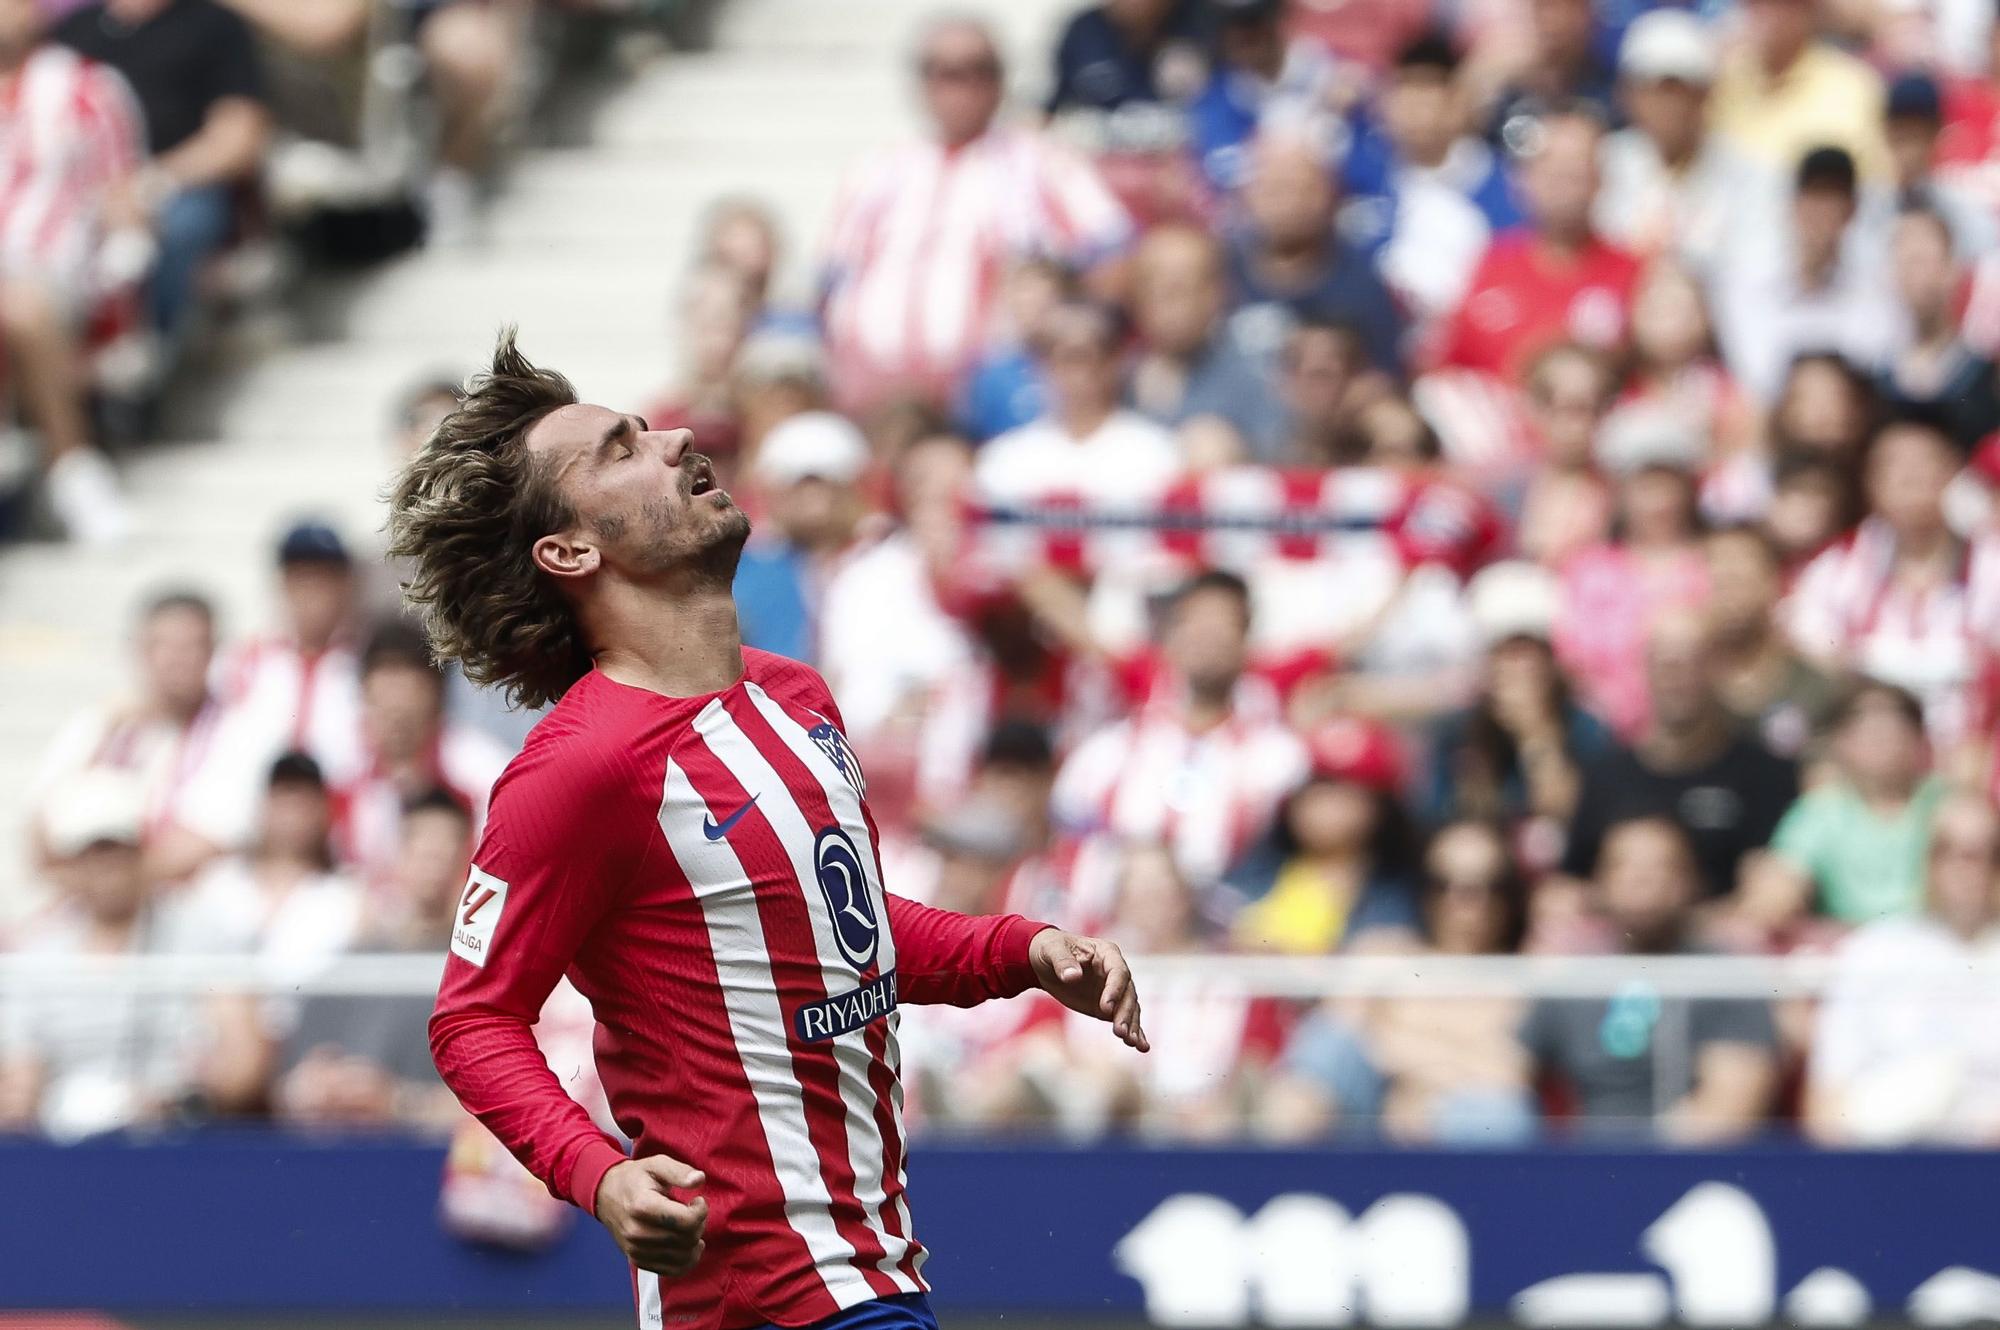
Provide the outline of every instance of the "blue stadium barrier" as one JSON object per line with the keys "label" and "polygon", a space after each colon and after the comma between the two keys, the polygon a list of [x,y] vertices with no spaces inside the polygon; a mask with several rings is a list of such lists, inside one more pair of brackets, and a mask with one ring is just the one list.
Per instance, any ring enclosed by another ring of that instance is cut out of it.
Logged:
{"label": "blue stadium barrier", "polygon": [[[1340,1323],[1356,1308],[1370,1322],[1437,1323],[1448,1312],[1490,1314],[1592,1300],[1645,1321],[1647,1308],[1730,1325],[1775,1315],[1792,1299],[1898,1315],[1913,1305],[1978,1307],[2000,1289],[2000,1152],[1825,1153],[1779,1143],[1723,1152],[1638,1151],[1570,1146],[1464,1153],[1361,1149],[1295,1150],[919,1145],[910,1164],[918,1231],[935,1253],[927,1269],[943,1312],[1162,1318],[1189,1324]],[[62,1146],[0,1139],[0,1307],[213,1312],[618,1312],[626,1303],[627,1278],[616,1251],[595,1224],[579,1223],[555,1249],[528,1257],[475,1248],[444,1234],[435,1218],[442,1150],[398,1139],[307,1140],[252,1131]]]}

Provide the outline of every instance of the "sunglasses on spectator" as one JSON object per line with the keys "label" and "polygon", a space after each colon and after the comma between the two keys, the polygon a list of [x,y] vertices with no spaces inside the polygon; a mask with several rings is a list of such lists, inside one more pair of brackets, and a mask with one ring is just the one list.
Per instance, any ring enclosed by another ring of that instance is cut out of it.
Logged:
{"label": "sunglasses on spectator", "polygon": [[930,82],[986,83],[997,80],[1000,73],[999,64],[992,60],[958,61],[925,60],[919,63],[919,77]]}

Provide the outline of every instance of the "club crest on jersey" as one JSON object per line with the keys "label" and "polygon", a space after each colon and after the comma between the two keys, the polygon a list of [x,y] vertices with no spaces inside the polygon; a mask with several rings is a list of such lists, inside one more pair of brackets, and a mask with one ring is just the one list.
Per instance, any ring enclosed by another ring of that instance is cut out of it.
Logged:
{"label": "club crest on jersey", "polygon": [[830,915],[836,943],[844,958],[859,970],[875,958],[879,939],[879,924],[859,852],[849,835],[839,826],[830,826],[818,833],[814,850],[815,875]]}
{"label": "club crest on jersey", "polygon": [[835,767],[859,797],[866,797],[865,780],[858,760],[842,733],[830,722],[823,721],[808,730],[808,736]]}

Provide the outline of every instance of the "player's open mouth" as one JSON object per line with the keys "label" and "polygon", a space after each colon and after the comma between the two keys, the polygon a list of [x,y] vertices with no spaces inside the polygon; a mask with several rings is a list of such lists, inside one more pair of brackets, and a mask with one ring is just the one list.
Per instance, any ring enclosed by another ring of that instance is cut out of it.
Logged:
{"label": "player's open mouth", "polygon": [[692,464],[689,491],[690,497],[700,497],[708,494],[721,492],[711,463],[705,458],[698,458]]}

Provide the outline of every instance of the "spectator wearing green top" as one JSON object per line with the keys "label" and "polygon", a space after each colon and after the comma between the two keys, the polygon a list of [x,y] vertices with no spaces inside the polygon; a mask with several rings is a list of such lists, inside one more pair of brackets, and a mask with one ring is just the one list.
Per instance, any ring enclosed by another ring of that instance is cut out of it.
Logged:
{"label": "spectator wearing green top", "polygon": [[1929,825],[1947,786],[1931,772],[1921,704],[1906,690],[1877,680],[1856,684],[1835,712],[1830,750],[1836,774],[1800,797],[1789,809],[1773,833],[1769,854],[1749,873],[1740,908],[1776,940],[1813,911],[1849,925],[1917,913],[1922,909]]}

